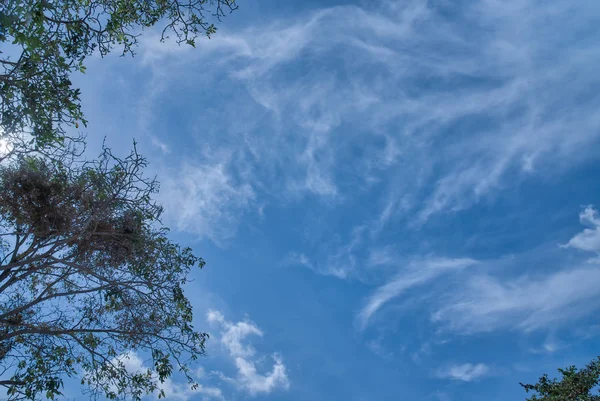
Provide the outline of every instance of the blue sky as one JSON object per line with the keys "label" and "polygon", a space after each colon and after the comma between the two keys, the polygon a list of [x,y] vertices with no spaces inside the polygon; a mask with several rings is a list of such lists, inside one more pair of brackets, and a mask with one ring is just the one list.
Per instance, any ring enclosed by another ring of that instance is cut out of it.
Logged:
{"label": "blue sky", "polygon": [[[196,311],[197,327],[212,334],[207,357],[201,359],[197,374],[202,389],[193,393],[176,378],[166,384],[170,400],[426,400],[436,401],[525,399],[519,384],[572,364],[581,365],[598,355],[600,284],[600,147],[599,2],[591,0],[486,0],[474,1],[416,0],[373,2],[255,0],[240,2],[240,10],[226,19],[213,39],[200,41],[196,49],[160,43],[152,32],[146,32],[135,59],[113,57],[91,60],[87,74],[79,77],[92,152],[106,135],[108,145],[125,153],[135,137],[162,184],[160,198],[166,209],[164,219],[177,241],[191,246],[209,262],[187,289]],[[145,362],[133,354],[132,368]]]}

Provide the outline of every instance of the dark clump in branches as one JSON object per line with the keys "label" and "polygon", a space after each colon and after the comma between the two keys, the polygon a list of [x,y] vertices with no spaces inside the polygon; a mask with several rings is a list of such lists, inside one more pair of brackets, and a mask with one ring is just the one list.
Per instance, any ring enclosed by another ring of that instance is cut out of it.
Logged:
{"label": "dark clump in branches", "polygon": [[[159,219],[162,209],[150,199],[157,189],[157,183],[141,174],[146,162],[135,150],[125,159],[116,158],[107,148],[94,162],[79,162],[72,158],[52,159],[27,155],[4,160],[0,168],[0,239],[0,365],[4,370],[0,384],[6,388],[11,399],[35,399],[41,395],[50,397],[59,394],[63,376],[74,376],[82,369],[85,373],[83,381],[94,392],[113,398],[129,396],[138,399],[145,394],[156,390],[158,382],[169,377],[175,368],[187,375],[187,363],[203,353],[206,335],[193,330],[191,306],[181,290],[190,268],[204,265],[203,260],[168,240]],[[131,351],[139,351],[151,358],[151,370],[144,372],[126,371],[123,356]]]}
{"label": "dark clump in branches", "polygon": [[75,71],[85,72],[84,59],[95,52],[103,56],[116,48],[123,54],[133,54],[142,30],[157,25],[161,27],[161,41],[173,34],[175,42],[194,46],[197,36],[204,34],[209,36],[217,31],[211,20],[218,20],[238,7],[232,0],[28,0],[1,0],[0,5],[0,108],[0,131],[8,134],[28,132],[41,145],[60,139],[65,133],[65,127],[86,124],[80,105],[80,90],[72,86],[70,74]]}

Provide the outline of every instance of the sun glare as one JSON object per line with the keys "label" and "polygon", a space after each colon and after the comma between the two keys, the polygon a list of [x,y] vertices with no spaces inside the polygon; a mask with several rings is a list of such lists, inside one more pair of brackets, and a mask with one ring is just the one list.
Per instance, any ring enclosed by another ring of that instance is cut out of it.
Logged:
{"label": "sun glare", "polygon": [[4,139],[5,138],[0,138],[0,157],[5,155],[10,152],[11,148],[11,145],[8,140]]}

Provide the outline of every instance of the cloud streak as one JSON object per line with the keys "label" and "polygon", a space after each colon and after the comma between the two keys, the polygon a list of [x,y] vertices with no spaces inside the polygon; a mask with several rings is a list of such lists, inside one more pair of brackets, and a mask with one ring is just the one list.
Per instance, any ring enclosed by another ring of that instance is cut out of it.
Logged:
{"label": "cloud streak", "polygon": [[597,289],[600,284],[600,271],[593,267],[579,267],[546,274],[541,277],[522,276],[514,279],[505,280],[489,276],[475,276],[470,278],[464,287],[456,288],[442,300],[443,305],[438,305],[436,310],[432,315],[433,322],[440,324],[445,330],[467,334],[505,329],[529,332],[536,330],[561,327],[563,323],[577,320],[590,314],[600,306]]}
{"label": "cloud streak", "polygon": [[[579,262],[567,259],[554,268],[515,275],[492,273],[499,263],[492,260],[480,262],[470,259],[453,259],[437,258],[414,262],[374,291],[366,300],[365,305],[357,315],[358,326],[364,330],[377,312],[386,304],[415,288],[430,284],[445,274],[455,273],[478,263],[482,267],[459,280],[450,280],[443,290],[431,285],[418,294],[428,303],[421,302],[418,308],[427,308],[433,325],[442,333],[471,334],[505,330],[528,332],[561,328],[566,323],[583,319],[600,308],[600,298],[597,289],[600,284],[600,271],[597,267],[597,258]],[[600,250],[598,239],[600,220],[595,209],[588,205],[580,214],[580,222],[593,227],[575,235],[567,244],[559,246],[566,257],[567,248],[596,253]],[[515,268],[519,267],[526,259],[517,255],[507,261]]]}
{"label": "cloud streak", "polygon": [[467,258],[463,259],[433,258],[412,263],[409,267],[403,270],[384,285],[375,290],[357,316],[357,321],[360,329],[365,330],[374,314],[382,308],[387,303],[403,294],[412,288],[423,285],[439,277],[444,274],[464,269],[477,264],[478,262],[472,259]]}
{"label": "cloud streak", "polygon": [[474,365],[470,363],[458,365],[452,365],[438,371],[438,377],[443,378],[447,378],[466,382],[470,382],[475,380],[489,373],[489,367],[484,364],[480,363]]}

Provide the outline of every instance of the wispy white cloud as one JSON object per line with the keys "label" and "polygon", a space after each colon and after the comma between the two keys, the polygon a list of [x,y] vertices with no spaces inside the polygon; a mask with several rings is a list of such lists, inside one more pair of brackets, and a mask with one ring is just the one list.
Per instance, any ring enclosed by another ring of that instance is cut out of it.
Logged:
{"label": "wispy white cloud", "polygon": [[176,169],[169,170],[167,175],[163,176],[161,183],[160,199],[165,207],[165,214],[167,221],[179,230],[193,233],[220,243],[234,235],[240,218],[248,209],[255,198],[254,190],[249,184],[237,183],[229,170],[229,160],[226,159],[216,163],[198,163],[184,162]]}
{"label": "wispy white cloud", "polygon": [[[464,2],[453,10],[454,19],[448,19],[444,4],[417,0],[387,2],[379,8],[335,7],[315,11],[290,21],[279,21],[234,32],[224,30],[209,41],[199,41],[195,52],[148,40],[142,58],[156,71],[167,71],[166,80],[185,80],[203,93],[215,76],[227,75],[227,84],[244,90],[228,94],[227,104],[235,103],[245,127],[241,141],[238,126],[231,135],[227,129],[240,122],[230,118],[219,121],[221,134],[211,144],[237,153],[232,163],[252,163],[257,173],[244,178],[251,188],[263,188],[268,196],[294,200],[294,192],[342,202],[380,182],[389,187],[388,201],[376,217],[381,217],[381,227],[398,213],[409,214],[417,228],[439,213],[462,210],[521,180],[554,169],[564,170],[595,155],[591,150],[599,139],[600,101],[587,90],[600,84],[600,79],[592,66],[600,63],[600,51],[593,40],[578,40],[579,34],[596,25],[592,17],[597,7],[592,1],[577,5],[567,0],[559,0],[547,7],[540,7],[535,0],[517,0],[507,6],[497,1]],[[204,60],[201,76],[190,67]],[[185,52],[186,57],[172,57],[174,52]],[[231,229],[234,220],[225,218]]]}
{"label": "wispy white cloud", "polygon": [[[574,261],[565,255],[564,261],[558,259],[556,264],[543,271],[531,268],[522,273],[522,265],[535,263],[535,255],[514,255],[507,259],[482,261],[478,262],[471,259],[427,259],[411,264],[374,291],[358,314],[357,319],[360,328],[366,328],[374,314],[387,303],[414,288],[420,286],[419,296],[428,302],[416,301],[410,307],[421,308],[430,315],[432,324],[438,328],[438,333],[470,334],[503,330],[527,332],[558,329],[568,322],[575,322],[588,316],[600,308],[600,296],[597,289],[600,284],[600,271],[595,264]],[[589,206],[581,212],[580,219],[584,224],[592,225],[595,229],[587,229],[573,237],[569,243],[560,248],[574,248],[598,253],[595,240],[597,226],[599,222],[596,211]],[[445,274],[458,271],[478,263],[482,267],[454,280],[448,280],[443,289],[433,285],[435,280]],[[509,271],[521,270],[518,275],[505,273],[509,264]],[[546,351],[550,352],[554,346],[549,342]],[[564,253],[568,252],[559,248],[555,252]],[[423,284],[430,284],[424,289]],[[546,253],[545,247],[541,252]]]}
{"label": "wispy white cloud", "polygon": [[[394,352],[391,351],[385,348],[383,344],[382,345],[383,335],[376,338],[367,342],[366,345],[373,353],[380,357],[384,359],[390,359],[394,357]],[[405,350],[401,348],[401,352]]]}
{"label": "wispy white cloud", "polygon": [[530,352],[534,354],[551,354],[568,347],[568,343],[564,343],[558,340],[554,335],[550,334],[541,345],[537,345],[529,349]]}
{"label": "wispy white cloud", "polygon": [[246,337],[253,335],[262,337],[263,333],[254,323],[248,320],[234,323],[226,320],[221,312],[212,310],[207,313],[207,320],[211,323],[217,323],[221,329],[220,341],[235,364],[237,371],[236,377],[232,378],[221,372],[215,373],[222,379],[244,390],[250,395],[267,394],[278,389],[289,389],[290,383],[285,366],[279,354],[272,354],[273,364],[271,371],[264,373],[259,372],[257,366],[256,350],[250,345],[246,343]]}
{"label": "wispy white cloud", "polygon": [[[234,322],[228,321],[220,311],[209,310],[206,316],[207,321],[219,328],[219,340],[237,373],[233,378],[220,371],[213,371],[209,376],[204,367],[199,367],[195,372],[196,379],[200,381],[207,381],[210,376],[215,376],[252,396],[267,394],[280,389],[287,390],[290,386],[290,382],[284,362],[280,354],[275,353],[270,356],[274,364],[264,372],[259,371],[264,364],[266,359],[263,355],[259,355],[254,347],[249,343],[248,338],[252,336],[262,337],[264,333],[255,323],[249,320]],[[213,399],[218,400],[224,400],[223,391],[218,387],[199,384],[195,389],[185,383],[178,383],[169,377],[162,383],[156,378],[158,389],[164,391],[167,398],[179,401],[187,401],[196,397],[201,396],[203,400]],[[116,358],[130,372],[144,372],[148,369],[143,359],[135,352],[131,351]]]}
{"label": "wispy white cloud", "polygon": [[327,256],[324,261],[315,262],[304,253],[292,252],[288,254],[283,262],[289,265],[303,266],[318,274],[335,277],[341,279],[349,279],[359,277],[361,266],[357,256],[354,253],[357,248],[361,247],[365,230],[365,226],[358,226],[353,229],[349,240],[345,242],[330,244],[327,247]]}
{"label": "wispy white cloud", "polygon": [[455,365],[451,365],[439,370],[437,373],[438,377],[442,378],[446,378],[468,382],[473,381],[486,375],[491,371],[488,366],[484,364],[480,363],[476,364],[466,363],[465,364]]}
{"label": "wispy white cloud", "polygon": [[600,300],[597,289],[600,284],[600,271],[594,267],[587,266],[546,273],[534,277],[525,275],[518,278],[506,279],[482,275],[471,276],[462,287],[452,289],[452,293],[441,299],[436,311],[432,315],[432,320],[447,330],[467,334],[492,331],[500,329],[530,331],[558,327],[568,321],[574,321],[590,314],[600,306]]}
{"label": "wispy white cloud", "polygon": [[369,250],[369,253],[367,261],[367,265],[372,267],[392,265],[398,264],[401,259],[396,251],[390,246],[385,246],[383,247],[373,248]]}
{"label": "wispy white cloud", "polygon": [[587,206],[580,214],[579,218],[581,223],[591,227],[585,229],[580,233],[571,238],[563,247],[572,248],[595,253],[600,254],[600,216],[598,215],[598,211],[591,206]]}
{"label": "wispy white cloud", "polygon": [[164,154],[168,154],[171,152],[169,146],[165,143],[155,136],[151,135],[150,137],[152,145],[161,150]]}
{"label": "wispy white cloud", "polygon": [[391,300],[401,295],[410,289],[424,284],[433,280],[446,273],[463,269],[474,265],[479,262],[469,258],[459,259],[437,258],[430,258],[416,262],[412,262],[408,267],[402,269],[398,274],[385,284],[377,289],[367,300],[366,304],[357,315],[357,321],[360,328],[365,329],[368,325],[373,315]]}
{"label": "wispy white cloud", "polygon": [[[170,400],[185,401],[201,396],[203,400],[213,399],[216,400],[224,400],[222,392],[220,388],[199,384],[193,388],[188,384],[175,382],[172,378],[168,378],[161,382],[156,376],[155,379],[158,389],[164,391],[166,398]],[[120,356],[114,360],[120,363],[131,373],[142,373],[148,371],[148,368],[145,364],[144,360],[134,351],[129,352]],[[158,400],[158,393],[155,393],[154,398]]]}
{"label": "wispy white cloud", "polygon": [[307,268],[312,271],[316,273],[329,276],[333,276],[338,278],[343,279],[347,278],[349,274],[349,270],[343,267],[327,264],[323,267],[317,266],[313,263],[309,257],[302,253],[292,252],[285,257],[283,263],[287,265],[300,266]]}
{"label": "wispy white cloud", "polygon": [[286,368],[280,356],[273,353],[272,358],[274,362],[271,371],[262,374],[257,371],[256,363],[247,359],[239,357],[235,358],[235,363],[238,370],[238,376],[234,379],[227,378],[223,376],[226,380],[231,381],[248,392],[252,396],[260,394],[268,394],[277,389],[282,389],[287,390],[291,386],[286,372]]}

